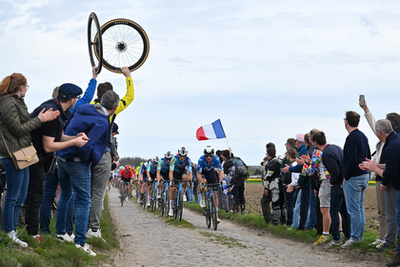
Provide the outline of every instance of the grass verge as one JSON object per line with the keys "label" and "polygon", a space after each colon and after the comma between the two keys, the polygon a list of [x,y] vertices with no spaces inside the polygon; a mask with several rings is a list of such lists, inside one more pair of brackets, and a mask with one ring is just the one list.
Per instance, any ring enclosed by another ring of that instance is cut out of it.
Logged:
{"label": "grass verge", "polygon": [[55,229],[55,222],[52,218],[50,228],[53,235],[44,235],[44,242],[39,242],[29,236],[24,228],[19,228],[18,232],[22,231],[20,239],[28,243],[28,248],[22,248],[12,242],[4,232],[0,232],[0,266],[7,267],[13,267],[18,266],[27,267],[48,266],[67,267],[74,266],[78,267],[83,266],[97,266],[99,263],[109,259],[110,251],[114,249],[120,249],[120,247],[116,232],[117,230],[112,220],[108,206],[108,198],[106,195],[105,204],[105,209],[103,212],[101,221],[102,237],[108,241],[104,242],[98,238],[91,238],[87,240],[98,257],[92,257],[76,248],[74,244],[66,242],[60,242],[54,237]]}

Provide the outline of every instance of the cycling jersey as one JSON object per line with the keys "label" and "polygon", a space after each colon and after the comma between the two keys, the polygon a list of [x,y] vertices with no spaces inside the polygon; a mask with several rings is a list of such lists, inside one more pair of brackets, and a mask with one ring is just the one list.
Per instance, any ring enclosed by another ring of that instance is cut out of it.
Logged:
{"label": "cycling jersey", "polygon": [[133,178],[134,173],[132,172],[134,171],[130,170],[127,172],[126,169],[122,169],[120,173],[120,176],[124,178]]}
{"label": "cycling jersey", "polygon": [[210,163],[207,163],[206,159],[204,155],[202,155],[199,159],[198,161],[197,172],[203,174],[207,181],[207,183],[218,183],[217,171],[221,171],[221,165],[218,156],[214,155]]}
{"label": "cycling jersey", "polygon": [[170,164],[167,163],[165,159],[166,158],[161,158],[161,159],[158,164],[157,169],[158,170],[160,170],[160,173],[163,179],[168,180],[168,176],[170,168]]}
{"label": "cycling jersey", "polygon": [[190,158],[188,157],[187,156],[183,162],[182,162],[177,154],[172,159],[170,165],[170,169],[179,174],[182,174],[188,172],[192,172],[192,163]]}
{"label": "cycling jersey", "polygon": [[149,163],[147,167],[147,171],[150,175],[152,177],[153,177],[152,175],[156,175],[157,169],[157,168],[154,163],[155,162],[149,162]]}
{"label": "cycling jersey", "polygon": [[142,174],[143,180],[144,183],[147,179],[147,170],[148,162],[144,162],[141,166],[140,169],[139,174]]}

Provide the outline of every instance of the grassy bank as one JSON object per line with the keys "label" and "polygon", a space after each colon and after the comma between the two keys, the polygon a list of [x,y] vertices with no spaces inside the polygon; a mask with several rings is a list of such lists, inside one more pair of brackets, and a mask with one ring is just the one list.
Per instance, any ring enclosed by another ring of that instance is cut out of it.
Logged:
{"label": "grassy bank", "polygon": [[0,266],[7,267],[13,267],[17,266],[26,267],[49,266],[65,267],[76,266],[97,266],[100,261],[104,261],[109,259],[110,251],[120,248],[116,232],[117,230],[112,221],[108,207],[108,199],[106,196],[105,205],[105,209],[103,212],[101,223],[102,235],[107,241],[106,243],[97,238],[92,238],[87,241],[92,247],[93,251],[97,252],[97,257],[92,257],[77,249],[74,244],[66,242],[60,242],[54,237],[55,229],[55,222],[52,218],[50,228],[53,235],[44,235],[44,242],[39,242],[30,237],[23,228],[19,228],[17,232],[21,232],[20,239],[28,243],[28,248],[22,248],[12,242],[4,232],[0,232]]}

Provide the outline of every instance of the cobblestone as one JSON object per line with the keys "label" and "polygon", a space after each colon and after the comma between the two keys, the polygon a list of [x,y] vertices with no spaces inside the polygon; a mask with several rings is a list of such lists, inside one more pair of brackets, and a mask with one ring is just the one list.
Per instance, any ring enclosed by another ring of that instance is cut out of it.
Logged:
{"label": "cobblestone", "polygon": [[112,262],[104,264],[103,267],[112,266],[231,266],[310,266],[316,267],[353,266],[385,266],[382,262],[374,262],[351,258],[338,252],[329,252],[322,249],[314,249],[311,244],[306,244],[278,238],[269,234],[261,234],[257,231],[248,229],[223,220],[218,226],[218,231],[206,228],[204,216],[184,209],[182,218],[194,225],[195,229],[179,227],[166,223],[164,218],[142,209],[133,199],[125,203],[123,207],[120,206],[117,190],[113,189],[109,192],[109,204],[112,215],[118,228],[122,251],[112,256]]}

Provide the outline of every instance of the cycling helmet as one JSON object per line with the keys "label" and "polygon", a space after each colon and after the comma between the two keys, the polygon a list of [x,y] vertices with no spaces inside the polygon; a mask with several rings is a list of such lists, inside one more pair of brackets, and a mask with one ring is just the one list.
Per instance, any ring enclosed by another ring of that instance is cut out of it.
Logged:
{"label": "cycling helmet", "polygon": [[181,156],[187,156],[188,152],[188,150],[184,147],[183,147],[178,150],[178,154]]}
{"label": "cycling helmet", "polygon": [[130,165],[126,165],[125,168],[128,172],[131,168],[131,166]]}
{"label": "cycling helmet", "polygon": [[171,152],[172,151],[166,151],[168,152],[164,154],[165,159],[170,160],[172,159],[173,155]]}
{"label": "cycling helmet", "polygon": [[158,164],[159,160],[159,158],[157,155],[153,160],[153,164]]}
{"label": "cycling helmet", "polygon": [[207,146],[204,150],[204,154],[207,155],[213,155],[214,153],[214,148],[210,146]]}

